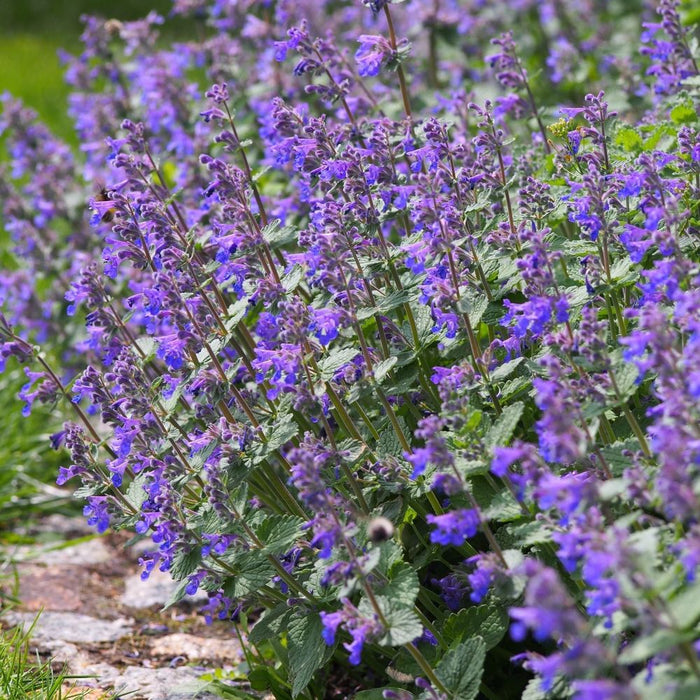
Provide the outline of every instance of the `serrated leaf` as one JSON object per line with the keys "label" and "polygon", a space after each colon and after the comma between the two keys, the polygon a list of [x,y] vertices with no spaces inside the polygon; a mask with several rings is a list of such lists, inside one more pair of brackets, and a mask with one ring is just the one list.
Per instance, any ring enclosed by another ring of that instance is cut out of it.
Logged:
{"label": "serrated leaf", "polygon": [[404,562],[401,562],[390,569],[390,581],[380,592],[381,595],[392,600],[394,604],[410,608],[413,606],[418,595],[420,588],[419,580],[416,572],[412,566]]}
{"label": "serrated leaf", "polygon": [[622,400],[625,401],[632,397],[636,392],[638,386],[637,381],[639,374],[637,366],[632,363],[624,362],[615,371],[615,378]]}
{"label": "serrated leaf", "polygon": [[534,678],[529,681],[521,696],[521,700],[566,700],[573,695],[573,691],[561,677],[556,677],[553,686],[549,691],[544,691],[541,686],[541,678]]}
{"label": "serrated leaf", "polygon": [[287,638],[288,642],[288,653],[292,682],[292,697],[299,695],[313,678],[316,671],[323,664],[327,649],[322,637],[323,625],[320,616],[316,613],[298,611],[296,615],[289,621]]}
{"label": "serrated leaf", "polygon": [[461,610],[449,616],[445,623],[442,635],[449,644],[467,637],[480,636],[484,641],[486,651],[494,648],[504,636],[508,628],[509,620],[506,610],[499,607],[488,605],[480,605]]}
{"label": "serrated leaf", "polygon": [[141,472],[135,476],[133,480],[130,482],[125,495],[126,500],[133,506],[136,511],[140,510],[142,505],[147,498],[148,495],[144,489],[144,485],[149,481],[149,474],[145,472]]}
{"label": "serrated leaf", "polygon": [[202,559],[200,547],[196,547],[189,551],[177,550],[173,556],[169,572],[173,579],[177,581],[181,581],[195,571]]}
{"label": "serrated leaf", "polygon": [[167,399],[162,399],[162,406],[169,417],[178,406],[179,401],[186,387],[185,383],[183,381],[175,388]]}
{"label": "serrated leaf", "polygon": [[641,150],[643,143],[642,137],[640,135],[636,130],[628,126],[620,128],[615,136],[615,144],[619,146],[628,152],[637,152]]}
{"label": "serrated leaf", "polygon": [[488,306],[489,302],[488,298],[485,296],[473,297],[463,296],[457,304],[457,310],[461,313],[466,313],[473,328],[476,328],[480,322]]}
{"label": "serrated leaf", "polygon": [[497,382],[507,379],[524,361],[524,357],[519,357],[499,365],[491,374],[490,377],[492,381]]}
{"label": "serrated leaf", "polygon": [[294,291],[299,285],[304,278],[305,272],[302,266],[298,265],[294,265],[290,271],[284,275],[281,281],[285,291],[289,293]]}
{"label": "serrated leaf", "polygon": [[501,414],[489,430],[485,438],[485,444],[490,447],[501,446],[507,445],[516,429],[524,410],[524,404],[521,402],[516,402],[504,408]]}
{"label": "serrated leaf", "polygon": [[520,524],[515,524],[507,525],[503,530],[499,530],[499,540],[505,546],[513,547],[517,546],[520,549],[524,549],[533,545],[552,541],[551,531],[541,521],[533,521]]}
{"label": "serrated leaf", "polygon": [[157,343],[156,339],[150,336],[140,336],[136,341],[140,350],[145,354],[145,360],[151,359],[155,356],[157,348]]}
{"label": "serrated leaf", "polygon": [[275,515],[273,514],[266,517],[255,531],[256,535],[265,545],[265,551],[271,554],[281,554],[287,552],[298,539],[301,534],[301,527],[305,521],[301,518],[289,515]]}
{"label": "serrated leaf", "polygon": [[233,559],[233,567],[238,573],[228,578],[223,587],[225,595],[235,599],[255,591],[269,583],[275,574],[275,570],[264,552],[257,549],[245,552],[238,552]]}
{"label": "serrated leaf", "polygon": [[374,378],[377,383],[381,383],[382,381],[387,375],[398,361],[398,359],[395,355],[384,360],[377,364],[374,368]]}
{"label": "serrated leaf", "polygon": [[489,501],[488,506],[482,509],[482,514],[485,519],[500,522],[510,522],[523,518],[523,512],[521,507],[507,488],[505,488],[494,495]]}
{"label": "serrated leaf", "polygon": [[291,226],[281,226],[281,222],[278,218],[269,223],[262,231],[263,236],[272,249],[297,241],[297,233],[295,228]]}
{"label": "serrated leaf", "polygon": [[468,478],[475,476],[481,476],[489,472],[489,465],[482,460],[468,460],[463,455],[458,453],[455,459],[455,467],[463,477]]}
{"label": "serrated leaf", "polygon": [[334,350],[319,362],[319,368],[321,372],[322,379],[327,380],[331,379],[337,370],[351,362],[360,352],[355,348],[343,348]]}
{"label": "serrated leaf", "polygon": [[267,453],[271,452],[281,447],[298,434],[299,427],[291,414],[285,414],[276,421],[268,436],[268,440],[265,446]]}
{"label": "serrated leaf", "polygon": [[461,700],[473,700],[478,695],[486,652],[486,646],[483,639],[478,636],[470,638],[447,652],[435,670],[437,676],[448,690]]}
{"label": "serrated leaf", "polygon": [[632,467],[633,459],[629,455],[630,452],[636,452],[639,448],[639,444],[636,438],[629,438],[623,441],[619,441],[608,446],[600,448],[600,450],[614,476],[621,476],[625,468]]}
{"label": "serrated leaf", "polygon": [[397,605],[391,600],[382,595],[377,597],[377,601],[388,624],[389,628],[378,642],[381,646],[400,646],[413,641],[423,633],[423,627],[417,615],[413,610]]}
{"label": "serrated leaf", "polygon": [[225,323],[226,328],[230,333],[245,316],[248,308],[249,302],[247,298],[242,298],[230,305],[227,310],[228,316]]}
{"label": "serrated leaf", "polygon": [[188,580],[179,581],[179,582],[168,598],[164,605],[162,609],[164,611],[175,605],[185,598],[183,597],[187,596],[186,589],[189,584]]}
{"label": "serrated leaf", "polygon": [[282,630],[287,628],[288,621],[292,614],[292,609],[285,603],[281,603],[267,612],[260,620],[258,620],[248,634],[248,639],[254,644],[259,644],[271,638],[278,637]]}
{"label": "serrated leaf", "polygon": [[385,429],[380,435],[376,448],[379,456],[387,456],[402,457],[403,453],[403,449],[394,430],[392,429]]}
{"label": "serrated leaf", "polygon": [[659,664],[654,666],[652,675],[646,667],[636,675],[632,682],[632,686],[638,693],[640,698],[657,698],[661,700],[697,700],[700,696],[700,683],[695,676],[688,673],[681,664]]}
{"label": "serrated leaf", "polygon": [[692,124],[697,123],[698,116],[695,106],[689,101],[675,105],[670,112],[670,119],[676,124]]}

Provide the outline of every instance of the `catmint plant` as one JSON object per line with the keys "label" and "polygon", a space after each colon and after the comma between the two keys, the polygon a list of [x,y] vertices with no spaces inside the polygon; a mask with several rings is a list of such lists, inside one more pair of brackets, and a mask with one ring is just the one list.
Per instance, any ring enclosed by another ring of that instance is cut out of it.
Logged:
{"label": "catmint plant", "polygon": [[602,3],[592,2],[220,2],[176,0],[171,13],[187,18],[191,33],[168,44],[155,13],[136,23],[85,18],[84,52],[64,57],[80,151],[72,154],[9,95],[2,100],[2,217],[13,251],[0,291],[0,359],[26,371],[25,412],[37,401],[55,406],[66,423],[50,442],[66,456],[56,483],[75,487],[97,532],[126,527],[145,543],[140,562],[144,580],[158,567],[180,583],[170,603],[202,590],[208,597],[201,613],[241,633],[248,664],[217,686],[239,696],[475,699],[695,697],[700,691],[698,608],[700,414],[698,227],[699,177],[697,27],[677,2]]}

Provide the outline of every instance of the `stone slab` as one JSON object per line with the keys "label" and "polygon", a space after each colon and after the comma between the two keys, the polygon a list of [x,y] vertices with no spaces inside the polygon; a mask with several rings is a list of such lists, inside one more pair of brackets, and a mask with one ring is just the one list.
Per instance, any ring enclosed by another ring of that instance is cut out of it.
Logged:
{"label": "stone slab", "polygon": [[[147,580],[141,580],[140,573],[126,578],[124,582],[125,588],[120,600],[123,605],[133,608],[140,609],[156,606],[162,608],[169,601],[179,584],[171,578],[169,574],[156,569],[150,575]],[[196,604],[207,601],[208,597],[203,591],[199,591],[193,596],[185,596],[182,601]]]}
{"label": "stone slab", "polygon": [[128,668],[114,680],[113,685],[115,690],[131,700],[195,700],[214,700],[221,697],[204,692],[196,691],[203,684],[197,680],[201,672],[189,667],[167,668],[148,668],[132,666]]}
{"label": "stone slab", "polygon": [[[37,644],[48,641],[59,640],[81,644],[86,644],[115,641],[132,633],[133,620],[122,618],[114,620],[103,620],[77,613],[46,611],[40,615],[32,633],[33,641]],[[21,624],[25,627],[29,627],[37,617],[35,613],[8,612],[5,618],[10,625]]]}
{"label": "stone slab", "polygon": [[224,660],[228,663],[237,663],[242,660],[243,656],[240,645],[236,640],[231,640],[202,637],[184,633],[175,633],[155,639],[151,645],[151,654],[176,658],[183,657],[189,660]]}

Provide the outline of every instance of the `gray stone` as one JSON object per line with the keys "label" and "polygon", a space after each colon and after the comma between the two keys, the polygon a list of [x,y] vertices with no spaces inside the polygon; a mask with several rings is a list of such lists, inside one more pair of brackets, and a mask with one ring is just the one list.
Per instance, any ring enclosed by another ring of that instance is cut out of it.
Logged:
{"label": "gray stone", "polygon": [[148,668],[131,666],[109,684],[114,686],[116,692],[124,694],[130,700],[194,700],[213,700],[218,697],[209,693],[198,691],[205,684],[197,679],[201,673],[191,667],[165,668]]}
{"label": "gray stone", "polygon": [[[139,609],[155,606],[162,607],[169,601],[180,583],[173,581],[169,574],[155,569],[145,581],[140,579],[140,574],[133,575],[124,580],[125,590],[121,597],[121,603],[126,606]],[[186,596],[183,600],[187,602],[196,603],[208,600],[205,592],[199,591],[193,596]]]}
{"label": "gray stone", "polygon": [[62,535],[64,539],[68,539],[95,533],[95,529],[87,525],[86,519],[79,517],[71,517],[59,514],[53,514],[38,521],[32,521],[26,527],[18,526],[15,531],[21,534],[30,535],[34,535],[48,533],[55,535]]}
{"label": "gray stone", "polygon": [[39,563],[49,565],[72,566],[86,566],[95,565],[109,561],[114,557],[114,554],[99,537],[72,546],[61,548],[48,548],[42,551],[36,556],[31,558],[32,563]]}
{"label": "gray stone", "polygon": [[[84,644],[114,641],[132,633],[133,619],[102,620],[76,613],[46,611],[40,615],[32,632],[33,641],[37,644],[49,641],[60,640],[80,644]],[[26,613],[10,612],[4,617],[10,625],[21,624],[25,627],[29,627],[36,618],[36,613]]]}
{"label": "gray stone", "polygon": [[201,637],[184,633],[175,633],[155,639],[151,645],[151,653],[156,655],[174,657],[184,657],[190,660],[225,660],[229,663],[238,662],[243,657],[240,645],[236,640],[231,640]]}

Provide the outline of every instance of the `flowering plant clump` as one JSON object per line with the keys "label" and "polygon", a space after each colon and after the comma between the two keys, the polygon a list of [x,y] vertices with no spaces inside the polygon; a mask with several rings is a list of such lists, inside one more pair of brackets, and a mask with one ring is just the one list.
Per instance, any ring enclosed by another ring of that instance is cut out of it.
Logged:
{"label": "flowering plant clump", "polygon": [[697,27],[676,0],[653,2],[351,2],[174,0],[172,14],[188,18],[186,41],[158,41],[159,15],[128,23],[85,17],[84,54],[64,57],[80,151],[74,155],[12,97],[2,97],[2,217],[16,256],[1,278],[0,355],[26,366],[25,408],[65,398],[75,417],[51,441],[71,453],[57,483],[79,482],[88,522],[99,530],[128,527],[153,544],[141,559],[144,579],[157,567],[181,583],[173,602],[200,589],[207,592],[206,619],[229,619],[245,635],[247,664],[227,691],[236,697],[323,698],[330,686],[341,698],[700,698],[700,158]]}

